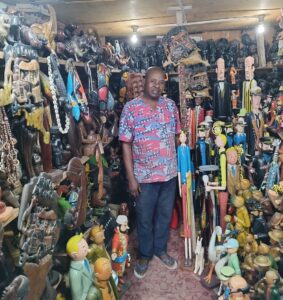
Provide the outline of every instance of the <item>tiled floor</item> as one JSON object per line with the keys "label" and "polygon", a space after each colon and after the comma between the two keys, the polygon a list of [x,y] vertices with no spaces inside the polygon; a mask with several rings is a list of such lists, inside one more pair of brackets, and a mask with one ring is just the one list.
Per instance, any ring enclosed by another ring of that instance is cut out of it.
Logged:
{"label": "tiled floor", "polygon": [[182,265],[184,253],[183,246],[183,239],[180,238],[177,231],[170,230],[170,238],[168,246],[168,253],[178,260],[179,265],[177,270],[172,271],[168,270],[159,263],[158,259],[153,259],[150,263],[149,269],[144,279],[139,280],[134,277],[133,268],[135,261],[135,254],[137,245],[135,232],[130,235],[130,248],[129,250],[132,256],[132,267],[127,270],[126,280],[130,280],[132,284],[128,291],[123,295],[122,300],[209,300],[216,299],[216,296],[213,290],[208,290],[202,287],[200,283],[200,278],[191,271],[185,271],[179,266]]}

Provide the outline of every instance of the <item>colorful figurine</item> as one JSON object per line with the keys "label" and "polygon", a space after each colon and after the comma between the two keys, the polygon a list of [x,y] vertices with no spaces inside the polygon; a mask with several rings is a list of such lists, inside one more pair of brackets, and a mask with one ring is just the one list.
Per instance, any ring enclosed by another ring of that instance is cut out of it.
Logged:
{"label": "colorful figurine", "polygon": [[234,270],[236,275],[241,275],[241,272],[239,259],[237,253],[237,252],[239,248],[239,244],[237,240],[232,238],[231,237],[223,246],[227,249],[228,255],[228,266],[232,267]]}
{"label": "colorful figurine", "polygon": [[244,230],[248,233],[251,226],[251,223],[248,212],[247,208],[245,206],[245,201],[243,197],[241,196],[235,196],[233,203],[234,207],[236,207],[236,215],[234,218],[236,222],[236,226],[237,224],[237,223],[243,226]]}
{"label": "colorful figurine", "polygon": [[241,165],[237,164],[238,160],[238,155],[237,150],[233,147],[227,149],[226,153],[227,161],[227,188],[230,195],[235,195],[237,190],[237,187],[240,183],[240,166]]}
{"label": "colorful figurine", "polygon": [[98,299],[107,300],[117,300],[118,296],[114,293],[112,284],[111,284],[110,280],[112,277],[112,269],[110,260],[104,257],[100,257],[95,261],[94,266],[94,270],[95,274],[96,284],[99,289],[101,293],[101,298]]}
{"label": "colorful figurine", "polygon": [[226,122],[231,120],[232,114],[232,107],[230,97],[230,90],[229,85],[227,81],[225,81],[225,62],[223,58],[219,58],[217,61],[216,74],[217,72],[217,81],[214,85],[213,107],[214,115],[215,120],[219,120],[224,121]]}
{"label": "colorful figurine", "polygon": [[119,279],[119,283],[124,284],[123,276],[125,269],[126,265],[128,268],[130,265],[130,256],[128,252],[128,237],[127,230],[129,229],[128,224],[128,220],[127,216],[123,215],[119,215],[116,220],[116,221],[118,225],[115,230],[115,232],[112,241],[112,251],[111,258],[113,262],[112,263],[112,267],[115,272],[117,272]]}
{"label": "colorful figurine", "polygon": [[73,300],[98,299],[93,296],[97,295],[98,291],[95,287],[93,283],[93,269],[86,258],[89,250],[88,245],[82,234],[71,237],[68,241],[66,247],[67,254],[71,257],[71,261],[69,273],[70,284],[72,297]]}
{"label": "colorful figurine", "polygon": [[257,86],[257,82],[254,79],[254,72],[255,68],[254,63],[254,58],[251,56],[249,56],[245,58],[245,81],[243,81],[242,100],[242,108],[245,108],[247,112],[250,112],[251,110],[251,93],[250,95],[251,90],[255,88]]}
{"label": "colorful figurine", "polygon": [[192,249],[191,245],[192,239],[192,216],[194,214],[192,198],[191,179],[191,163],[190,148],[186,144],[187,139],[185,133],[181,132],[179,139],[181,143],[178,147],[177,151],[178,159],[178,175],[179,193],[182,198],[183,214],[184,229],[185,245],[185,265],[191,265],[192,261]]}
{"label": "colorful figurine", "polygon": [[246,116],[247,125],[246,130],[247,137],[248,153],[253,156],[254,156],[256,151],[260,151],[259,145],[260,141],[260,138],[263,137],[264,125],[264,118],[263,114],[260,109],[261,101],[261,88],[256,86],[253,90],[252,88],[250,92],[251,98],[251,110]]}
{"label": "colorful figurine", "polygon": [[223,266],[220,271],[220,273],[218,276],[218,277],[220,280],[220,285],[218,293],[218,300],[229,300],[230,293],[229,282],[230,278],[235,275],[235,272],[233,268],[229,266]]}
{"label": "colorful figurine", "polygon": [[250,298],[248,294],[249,292],[249,287],[246,281],[243,277],[239,275],[234,275],[229,281],[230,292],[230,296],[229,300],[250,300]]}
{"label": "colorful figurine", "polygon": [[283,293],[283,289],[282,282],[280,282],[280,276],[277,271],[273,270],[270,270],[266,272],[264,277],[255,284],[255,291],[256,299],[263,300],[278,300],[282,299]]}

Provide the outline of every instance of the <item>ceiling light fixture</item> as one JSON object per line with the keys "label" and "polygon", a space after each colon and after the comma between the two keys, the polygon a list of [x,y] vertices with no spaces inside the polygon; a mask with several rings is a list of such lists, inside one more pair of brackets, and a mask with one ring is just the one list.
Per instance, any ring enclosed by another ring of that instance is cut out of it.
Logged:
{"label": "ceiling light fixture", "polygon": [[264,21],[264,16],[262,15],[263,16],[259,16],[259,25],[257,27],[257,33],[262,34],[263,34],[265,30]]}
{"label": "ceiling light fixture", "polygon": [[131,42],[132,44],[136,44],[138,41],[138,37],[137,33],[138,29],[138,26],[134,25],[132,27],[131,25],[133,32],[133,33],[131,37]]}

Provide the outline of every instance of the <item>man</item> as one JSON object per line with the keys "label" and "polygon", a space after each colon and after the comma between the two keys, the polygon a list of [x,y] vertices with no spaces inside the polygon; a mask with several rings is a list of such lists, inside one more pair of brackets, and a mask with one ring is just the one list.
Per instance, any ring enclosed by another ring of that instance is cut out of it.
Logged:
{"label": "man", "polygon": [[175,139],[175,134],[180,133],[180,125],[177,107],[173,101],[161,96],[165,85],[165,75],[161,68],[156,67],[152,67],[147,70],[145,77],[144,95],[131,101],[126,104],[121,115],[119,136],[122,142],[123,156],[129,183],[129,189],[132,195],[137,198],[136,211],[138,240],[139,244],[140,259],[134,270],[135,276],[140,279],[144,277],[148,268],[148,264],[153,255],[157,256],[164,265],[169,269],[177,269],[177,262],[167,254],[167,243],[169,232],[169,226],[173,208],[177,181],[176,182],[177,169]]}

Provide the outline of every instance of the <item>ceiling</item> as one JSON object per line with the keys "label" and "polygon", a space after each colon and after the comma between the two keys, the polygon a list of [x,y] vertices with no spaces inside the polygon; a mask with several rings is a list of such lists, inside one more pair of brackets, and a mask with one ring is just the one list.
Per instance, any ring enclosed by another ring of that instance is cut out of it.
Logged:
{"label": "ceiling", "polygon": [[[189,32],[197,32],[243,28],[249,26],[253,26],[258,23],[258,16],[264,14],[266,23],[272,22],[276,22],[276,17],[280,16],[280,9],[283,5],[282,0],[239,0],[235,1],[227,0],[40,0],[18,1],[9,0],[8,2],[32,3],[50,3],[56,10],[58,20],[67,23],[71,22],[89,27],[95,26],[100,35],[111,36],[124,36],[129,35],[132,31],[131,26],[135,25],[139,26],[138,32],[143,35],[162,35],[167,32],[173,26],[164,26],[164,24],[172,24],[176,23],[176,16],[174,11],[167,10],[169,6],[192,5],[192,9],[185,13],[186,22],[195,22],[220,19],[246,17],[242,19],[235,19],[232,21],[198,25],[194,24],[188,26]],[[153,27],[156,25],[161,25],[165,27]]]}

